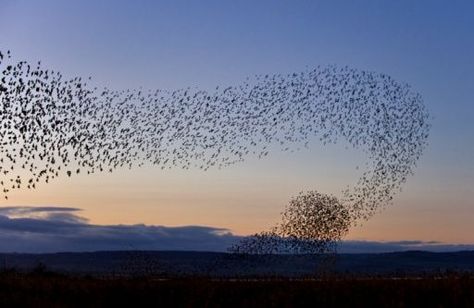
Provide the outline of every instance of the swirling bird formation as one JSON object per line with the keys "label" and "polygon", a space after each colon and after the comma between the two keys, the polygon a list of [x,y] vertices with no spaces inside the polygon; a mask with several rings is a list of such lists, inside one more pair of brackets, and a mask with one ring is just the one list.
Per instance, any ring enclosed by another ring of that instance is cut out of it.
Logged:
{"label": "swirling bird formation", "polygon": [[369,218],[379,209],[388,203],[413,171],[426,145],[429,129],[429,115],[419,94],[406,84],[400,83],[386,75],[346,67],[326,66],[289,74],[257,75],[233,86],[216,88],[211,91],[188,88],[173,90],[157,90],[127,89],[118,91],[105,88],[90,87],[87,80],[77,77],[66,80],[61,73],[43,68],[40,63],[33,65],[25,61],[13,62],[9,51],[0,53],[0,184],[6,199],[10,190],[24,188],[35,189],[40,182],[48,182],[62,175],[71,176],[78,173],[111,172],[117,168],[139,166],[150,163],[166,168],[199,168],[205,170],[215,167],[223,167],[241,161],[250,156],[264,157],[275,144],[285,151],[304,145],[317,135],[323,145],[342,139],[366,153],[370,162],[356,184],[341,193],[341,201],[352,221]]}

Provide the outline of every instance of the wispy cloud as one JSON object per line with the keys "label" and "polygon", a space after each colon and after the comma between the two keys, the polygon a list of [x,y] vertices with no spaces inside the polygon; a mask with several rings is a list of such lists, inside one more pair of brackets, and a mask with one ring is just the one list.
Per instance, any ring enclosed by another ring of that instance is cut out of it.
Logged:
{"label": "wispy cloud", "polygon": [[78,208],[66,207],[42,206],[38,207],[26,206],[12,206],[10,207],[0,207],[0,216],[5,216],[11,218],[32,218],[45,220],[58,221],[65,221],[81,223],[86,223],[87,219],[83,217],[77,215],[74,213],[82,210]]}
{"label": "wispy cloud", "polygon": [[0,207],[0,215],[5,215],[9,216],[14,215],[27,215],[37,213],[60,212],[75,212],[80,211],[82,210],[78,208],[66,207],[62,207],[44,206],[40,207],[24,206],[12,206],[8,207]]}
{"label": "wispy cloud", "polygon": [[[239,241],[242,237],[231,233],[228,229],[204,226],[192,226],[170,227],[139,224],[133,225],[99,225],[91,224],[84,218],[77,214],[81,209],[68,207],[43,207],[15,206],[15,207],[0,207],[0,252],[29,252],[33,253],[46,252],[73,251],[124,250],[134,249],[139,250],[182,250],[205,251],[225,251],[233,244]],[[339,251],[343,253],[364,253],[371,252],[375,253],[414,250],[441,251],[474,250],[474,245],[454,245],[431,241],[396,241],[388,242],[366,241],[343,241],[339,246]]]}

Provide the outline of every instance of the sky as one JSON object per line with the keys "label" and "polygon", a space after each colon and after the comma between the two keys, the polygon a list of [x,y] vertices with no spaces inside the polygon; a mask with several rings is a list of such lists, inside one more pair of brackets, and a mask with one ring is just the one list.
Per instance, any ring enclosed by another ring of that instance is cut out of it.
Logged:
{"label": "sky", "polygon": [[[428,145],[415,170],[392,204],[350,232],[346,240],[378,242],[419,241],[423,243],[474,244],[474,163],[474,106],[471,95],[474,84],[474,37],[472,33],[474,4],[470,1],[310,1],[28,1],[0,0],[0,50],[11,50],[16,60],[41,61],[43,66],[60,71],[66,76],[92,76],[92,84],[114,88],[176,89],[190,86],[204,88],[236,84],[255,74],[296,72],[319,65],[335,64],[384,73],[409,84],[422,95],[431,116],[432,127]],[[225,231],[229,237],[246,235],[266,229],[275,223],[288,200],[300,191],[312,189],[337,195],[346,185],[354,183],[359,175],[354,167],[366,158],[355,150],[346,150],[342,144],[323,147],[315,141],[308,148],[295,153],[273,152],[263,160],[253,158],[221,170],[162,170],[156,167],[117,170],[113,173],[63,178],[33,190],[18,190],[0,203],[0,207],[60,207],[80,209],[80,224],[90,226],[139,226],[169,228],[199,227],[203,234]],[[2,219],[21,224],[10,212],[4,210]],[[49,221],[51,216],[33,217],[28,210],[26,219]]]}

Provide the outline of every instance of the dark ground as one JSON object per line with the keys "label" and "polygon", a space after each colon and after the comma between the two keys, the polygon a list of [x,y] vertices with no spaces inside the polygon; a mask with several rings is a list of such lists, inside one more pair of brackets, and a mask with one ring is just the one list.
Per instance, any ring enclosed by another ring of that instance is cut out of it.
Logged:
{"label": "dark ground", "polygon": [[233,279],[188,278],[154,279],[150,277],[134,278],[102,278],[86,276],[69,276],[45,272],[40,268],[30,273],[21,273],[10,271],[0,273],[0,307],[102,307],[106,306],[119,307],[298,307],[474,307],[474,277],[470,274],[453,274],[449,275],[399,279],[376,277],[355,278],[351,277],[327,277],[316,280],[264,279]]}
{"label": "dark ground", "polygon": [[323,265],[334,272],[341,274],[353,274],[357,276],[370,275],[393,275],[397,276],[404,275],[419,276],[419,274],[453,272],[474,272],[474,251],[467,251],[440,253],[417,251],[386,253],[342,254],[335,255],[326,260],[310,255],[239,256],[232,254],[209,252],[175,251],[105,251],[97,252],[37,254],[0,254],[0,270],[13,268],[19,271],[30,271],[41,263],[49,270],[62,273],[79,274],[87,274],[95,276],[156,276],[167,277],[210,276],[218,278],[235,277],[277,276],[291,278],[311,276],[315,273],[321,263],[330,263]]}
{"label": "dark ground", "polygon": [[0,307],[149,307],[389,307],[474,307],[474,252],[434,253],[416,251],[380,254],[342,254],[327,259],[309,255],[249,256],[203,252],[121,251],[110,252],[37,254],[0,254]]}

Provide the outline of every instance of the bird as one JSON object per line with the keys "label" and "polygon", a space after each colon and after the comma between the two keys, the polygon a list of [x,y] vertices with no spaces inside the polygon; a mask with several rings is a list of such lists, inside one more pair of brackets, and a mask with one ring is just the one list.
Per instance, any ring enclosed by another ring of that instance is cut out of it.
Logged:
{"label": "bird", "polygon": [[[123,167],[132,168],[150,164],[166,169],[172,168],[209,170],[243,162],[251,156],[263,159],[271,155],[270,147],[292,152],[307,145],[314,138],[319,139],[322,146],[342,142],[365,153],[369,159],[365,168],[357,169],[361,176],[356,183],[341,192],[338,201],[327,201],[334,205],[343,204],[351,222],[368,219],[388,204],[413,172],[427,145],[430,128],[430,117],[421,95],[407,84],[399,82],[385,74],[335,65],[319,66],[285,74],[266,74],[251,76],[234,85],[217,86],[209,90],[187,87],[176,89],[127,89],[115,90],[90,84],[93,78],[66,77],[60,72],[43,67],[41,62],[14,61],[10,52],[0,52],[0,172],[4,196],[14,189],[21,189],[26,182],[27,188],[37,189],[40,183],[48,183],[60,177],[59,171],[65,169],[68,177],[105,171],[110,172]],[[327,200],[325,196],[312,194],[316,199]],[[265,232],[266,236],[274,236],[275,232]],[[6,184],[13,180],[15,185]]]}

